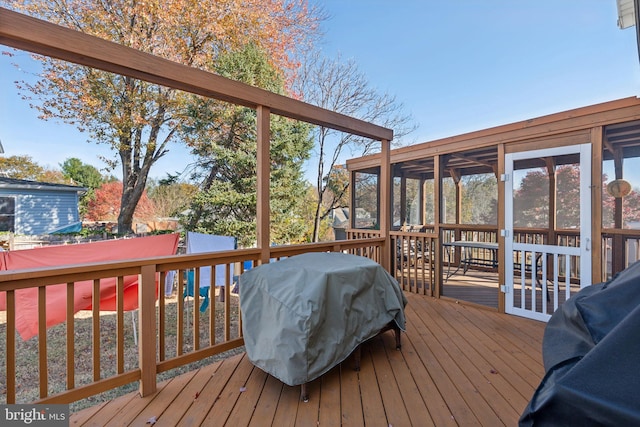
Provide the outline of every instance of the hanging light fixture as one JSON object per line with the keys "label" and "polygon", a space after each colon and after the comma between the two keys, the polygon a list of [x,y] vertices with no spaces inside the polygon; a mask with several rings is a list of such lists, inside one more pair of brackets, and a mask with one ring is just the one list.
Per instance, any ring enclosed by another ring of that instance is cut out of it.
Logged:
{"label": "hanging light fixture", "polygon": [[631,184],[627,181],[623,179],[616,179],[607,184],[607,193],[615,198],[621,198],[627,196],[631,191]]}

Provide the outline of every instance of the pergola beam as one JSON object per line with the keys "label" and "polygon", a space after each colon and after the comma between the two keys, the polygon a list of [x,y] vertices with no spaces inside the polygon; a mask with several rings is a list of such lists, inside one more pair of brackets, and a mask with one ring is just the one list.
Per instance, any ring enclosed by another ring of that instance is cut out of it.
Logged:
{"label": "pergola beam", "polygon": [[393,140],[393,130],[328,110],[294,99],[171,61],[97,37],[18,13],[4,8],[0,8],[0,44],[121,75],[129,76],[153,83],[220,100],[256,109],[260,106],[268,107],[271,113],[376,140]]}

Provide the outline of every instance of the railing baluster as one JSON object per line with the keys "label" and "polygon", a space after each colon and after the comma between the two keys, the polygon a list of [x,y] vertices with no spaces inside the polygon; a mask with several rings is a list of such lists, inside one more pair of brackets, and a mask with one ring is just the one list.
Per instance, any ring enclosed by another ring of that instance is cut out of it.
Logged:
{"label": "railing baluster", "polygon": [[10,290],[6,292],[6,314],[7,318],[6,331],[6,382],[7,394],[6,398],[7,404],[16,404],[16,345],[15,304],[15,290]]}
{"label": "railing baluster", "polygon": [[[195,276],[193,286],[192,315],[192,333],[191,337],[194,351],[200,349],[200,341],[199,320],[200,314],[199,310],[201,302],[200,301],[200,285],[202,278],[202,273],[201,268],[197,268]],[[211,294],[214,304],[215,302],[215,291],[216,271],[215,266],[209,266],[210,271],[209,280],[209,291]]]}
{"label": "railing baluster", "polygon": [[[165,361],[165,354],[166,350],[165,345],[165,331],[166,301],[165,290],[161,287],[158,296],[158,318],[157,322],[158,326],[158,357],[159,361]],[[163,271],[160,274],[160,283],[161,285],[165,283],[167,276],[167,272]]]}
{"label": "railing baluster", "polygon": [[99,381],[101,377],[101,365],[100,358],[101,354],[100,325],[100,279],[93,279],[92,304],[92,351],[93,381]]}
{"label": "railing baluster", "polygon": [[229,266],[225,270],[225,285],[223,290],[224,294],[224,316],[225,320],[224,327],[224,340],[229,342],[230,338],[230,326],[231,322],[230,305],[230,296],[229,273]]}
{"label": "railing baluster", "polygon": [[177,299],[176,334],[176,356],[179,356],[183,354],[184,336],[184,328],[185,324],[184,319],[184,298],[183,298],[185,286],[185,270],[180,270],[179,275]]}
{"label": "railing baluster", "polygon": [[38,286],[38,348],[39,358],[40,398],[45,398],[48,394],[47,343],[46,310],[46,286]]}
{"label": "railing baluster", "polygon": [[67,282],[66,297],[66,320],[67,324],[66,333],[66,362],[67,374],[67,390],[75,389],[75,356],[75,335],[74,310],[75,306],[74,289],[74,282]]}
{"label": "railing baluster", "polygon": [[116,289],[117,295],[116,302],[117,300],[117,309],[116,316],[117,320],[116,325],[116,349],[117,371],[119,374],[124,372],[124,276],[118,276]]}

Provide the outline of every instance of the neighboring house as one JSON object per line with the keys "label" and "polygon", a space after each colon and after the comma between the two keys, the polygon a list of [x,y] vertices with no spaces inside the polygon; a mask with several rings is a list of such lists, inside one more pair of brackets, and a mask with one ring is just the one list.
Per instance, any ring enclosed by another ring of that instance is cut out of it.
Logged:
{"label": "neighboring house", "polygon": [[25,180],[0,177],[0,232],[10,232],[22,235],[39,235],[62,231],[78,231],[81,225],[79,215],[79,197],[86,192],[86,188],[77,186],[47,183]]}

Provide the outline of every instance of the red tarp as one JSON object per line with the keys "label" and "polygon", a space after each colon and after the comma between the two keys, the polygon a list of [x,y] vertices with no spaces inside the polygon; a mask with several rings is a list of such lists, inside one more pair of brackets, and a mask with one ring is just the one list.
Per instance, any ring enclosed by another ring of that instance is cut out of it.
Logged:
{"label": "red tarp", "polygon": [[[26,250],[0,252],[0,270],[16,270],[40,267],[56,266],[124,260],[172,255],[176,253],[179,235],[175,233],[155,236],[59,246],[51,246]],[[16,328],[24,341],[38,334],[38,288],[16,290]],[[46,299],[47,328],[66,321],[66,284],[47,286]],[[74,312],[92,309],[92,301],[93,279],[74,283]],[[116,310],[116,278],[108,278],[100,280],[100,310],[111,311]],[[124,311],[138,309],[138,275],[124,277]],[[0,294],[0,310],[6,310],[6,292]],[[158,287],[156,283],[156,296]]]}

